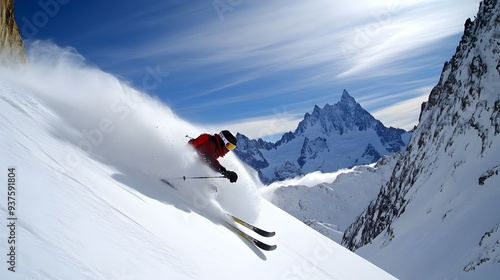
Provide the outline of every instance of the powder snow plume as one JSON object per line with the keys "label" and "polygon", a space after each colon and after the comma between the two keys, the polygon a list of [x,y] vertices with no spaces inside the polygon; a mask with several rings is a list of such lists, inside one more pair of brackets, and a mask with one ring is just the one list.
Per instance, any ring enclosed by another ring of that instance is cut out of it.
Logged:
{"label": "powder snow plume", "polygon": [[[181,119],[169,108],[159,100],[135,88],[128,83],[91,65],[73,48],[63,48],[47,42],[36,41],[28,44],[27,48],[28,64],[14,69],[0,69],[1,76],[6,77],[18,88],[34,93],[36,98],[70,124],[73,130],[63,129],[55,125],[51,128],[51,132],[67,143],[66,160],[62,173],[70,173],[87,159],[79,155],[76,150],[84,150],[94,160],[103,161],[116,169],[115,179],[122,181],[133,180],[137,173],[155,180],[162,178],[176,178],[184,176],[208,176],[217,175],[198,161],[195,152],[186,146],[187,140],[186,135],[196,136],[203,132],[216,133],[203,127],[191,124]],[[174,180],[182,190],[182,196],[195,207],[204,208],[205,215],[218,215],[219,207],[212,197],[205,199],[213,188],[209,185],[214,185],[218,188],[217,199],[223,209],[250,220],[255,219],[259,213],[259,197],[256,190],[259,183],[255,175],[230,153],[220,161],[226,167],[237,172],[239,176],[238,183],[230,184],[226,179],[198,180]]]}

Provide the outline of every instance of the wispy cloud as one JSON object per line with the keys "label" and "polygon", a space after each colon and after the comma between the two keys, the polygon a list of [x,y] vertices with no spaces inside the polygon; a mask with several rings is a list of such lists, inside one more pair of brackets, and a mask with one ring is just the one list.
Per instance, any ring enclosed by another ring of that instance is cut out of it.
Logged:
{"label": "wispy cloud", "polygon": [[414,126],[418,124],[418,119],[420,112],[422,102],[428,101],[428,96],[431,89],[430,87],[425,87],[415,91],[422,93],[416,97],[410,98],[379,110],[373,112],[374,117],[378,119],[387,126],[402,128],[407,130],[411,130]]}
{"label": "wispy cloud", "polygon": [[[286,3],[275,1],[249,2],[235,8],[234,16],[228,16],[222,23],[215,14],[208,13],[199,25],[185,29],[182,33],[162,34],[138,48],[128,59],[136,59],[166,57],[182,57],[175,66],[180,68],[215,67],[214,74],[245,70],[262,69],[264,73],[284,70],[303,69],[322,71],[328,69],[341,77],[351,75],[385,64],[396,59],[404,59],[410,56],[414,56],[436,41],[453,34],[461,32],[464,19],[476,13],[478,0],[448,1],[356,1],[355,5],[340,1],[317,0],[305,1],[291,0]],[[157,23],[158,19],[152,19]]]}
{"label": "wispy cloud", "polygon": [[238,132],[245,135],[251,139],[264,138],[268,140],[277,140],[271,137],[280,136],[284,133],[295,130],[302,119],[302,116],[290,114],[278,113],[278,114],[265,117],[246,119],[235,122],[221,123],[210,126],[211,130],[218,131],[223,129],[227,129],[235,133]]}
{"label": "wispy cloud", "polygon": [[355,29],[348,45],[353,48],[352,61],[352,67],[341,73],[339,77],[358,74],[385,65],[397,60],[403,60],[414,57],[427,51],[438,41],[449,36],[463,31],[462,24],[465,18],[472,16],[477,9],[478,1],[462,1],[458,3],[451,1],[416,1],[405,3],[396,1],[398,7],[392,10],[388,9],[382,16],[378,16]]}
{"label": "wispy cloud", "polygon": [[[210,1],[203,4],[185,1],[181,14],[166,14],[162,16],[148,17],[154,10],[145,11],[139,17],[144,28],[165,25],[165,32],[155,28],[157,33],[111,54],[122,63],[129,61],[147,61],[167,65],[176,86],[171,94],[181,106],[175,111],[186,111],[199,110],[222,105],[237,105],[244,109],[251,101],[255,104],[262,100],[262,106],[267,106],[268,110],[260,110],[267,116],[271,108],[281,106],[276,102],[269,102],[281,98],[281,104],[291,104],[295,109],[299,103],[310,109],[313,101],[324,102],[327,89],[357,88],[356,98],[367,104],[391,125],[407,128],[414,125],[422,97],[415,97],[414,90],[432,86],[432,82],[420,83],[411,86],[403,85],[413,79],[422,79],[421,74],[428,71],[431,63],[421,58],[436,53],[436,48],[444,39],[462,32],[465,19],[474,15],[481,0],[360,0],[354,1],[324,0],[254,1],[246,0],[224,15],[222,21]],[[245,127],[249,127],[250,134],[260,134],[250,127],[258,127],[264,120],[239,116]],[[402,122],[403,106],[417,106],[407,111],[413,121]],[[401,85],[401,90],[383,88],[389,77],[389,83]],[[442,61],[432,62],[432,68],[437,68]],[[183,23],[175,26],[169,26],[179,20]],[[194,86],[178,86],[195,82]],[[399,116],[392,121],[390,114]],[[396,92],[414,92],[405,95]]]}

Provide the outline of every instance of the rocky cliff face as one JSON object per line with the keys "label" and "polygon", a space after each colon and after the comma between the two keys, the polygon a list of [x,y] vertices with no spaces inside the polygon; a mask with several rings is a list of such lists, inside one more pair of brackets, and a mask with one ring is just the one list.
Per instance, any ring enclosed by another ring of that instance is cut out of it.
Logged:
{"label": "rocky cliff face", "polygon": [[381,156],[404,150],[410,134],[402,129],[386,127],[368,112],[362,108],[348,92],[344,91],[340,101],[333,105],[326,104],[322,109],[316,105],[312,113],[307,113],[294,132],[285,133],[277,143],[271,143],[261,140],[251,140],[243,135],[238,135],[238,147],[235,151],[240,158],[258,171],[261,179],[264,183],[268,183],[289,178],[316,171],[332,172],[342,168],[349,168],[354,166],[376,162]]}
{"label": "rocky cliff face", "polygon": [[[490,264],[496,264],[498,271],[500,235],[491,232],[497,232],[500,222],[498,218],[500,193],[499,189],[500,147],[500,2],[496,1],[482,1],[476,20],[466,20],[464,33],[454,55],[444,66],[439,82],[430,93],[428,102],[424,103],[419,123],[413,134],[407,150],[403,157],[396,165],[391,178],[382,188],[378,196],[345,232],[342,243],[353,251],[369,243],[377,244],[380,256],[385,252],[394,252],[391,243],[406,244],[420,249],[412,253],[415,259],[438,254],[444,259],[453,258],[457,271],[466,272],[478,271]],[[460,236],[454,243],[449,234]],[[470,277],[480,279],[480,273]],[[419,238],[411,234],[418,232]],[[435,269],[427,266],[426,271]],[[448,236],[445,241],[442,236]]]}
{"label": "rocky cliff face", "polygon": [[14,18],[14,0],[0,0],[0,64],[4,65],[9,64],[24,63],[26,59],[24,52],[24,45],[20,35],[19,29]]}

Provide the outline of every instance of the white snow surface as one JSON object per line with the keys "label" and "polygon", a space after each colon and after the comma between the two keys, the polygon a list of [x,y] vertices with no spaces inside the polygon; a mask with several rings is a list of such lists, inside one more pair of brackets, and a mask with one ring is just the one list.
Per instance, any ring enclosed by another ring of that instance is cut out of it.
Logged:
{"label": "white snow surface", "polygon": [[382,157],[378,162],[369,165],[359,166],[349,169],[343,169],[333,173],[313,172],[301,177],[273,183],[263,190],[263,196],[274,204],[336,242],[340,243],[347,227],[365,210],[367,205],[376,198],[380,191],[382,184],[388,180],[395,165],[401,154],[398,153]]}
{"label": "white snow surface", "polygon": [[[1,165],[0,218],[4,225],[0,227],[0,246],[3,257],[0,267],[0,279],[233,279],[394,279],[394,277],[320,234],[260,197],[257,176],[231,154],[222,163],[239,174],[238,183],[231,184],[225,180],[172,180],[181,191],[175,191],[157,179],[164,177],[215,175],[197,162],[195,154],[186,147],[186,133],[193,136],[206,130],[180,119],[165,105],[114,77],[86,64],[84,59],[72,49],[65,49],[46,43],[37,42],[29,47],[29,63],[16,69],[0,68],[0,155]],[[279,247],[273,252],[264,252],[256,249],[224,226],[225,217],[222,209],[267,229],[277,231],[276,237],[260,239]],[[12,245],[8,243],[9,230],[5,225],[10,214],[7,206],[8,170],[12,166],[16,171],[15,272],[10,271],[7,253]],[[219,190],[215,195],[214,186]]]}

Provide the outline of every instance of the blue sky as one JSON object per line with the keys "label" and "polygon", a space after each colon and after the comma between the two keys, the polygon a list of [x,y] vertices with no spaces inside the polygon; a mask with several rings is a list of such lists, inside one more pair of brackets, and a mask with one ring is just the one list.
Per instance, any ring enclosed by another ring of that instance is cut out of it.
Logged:
{"label": "blue sky", "polygon": [[50,40],[60,46],[75,48],[88,62],[131,83],[135,87],[158,97],[183,119],[217,129],[226,128],[246,134],[251,137],[266,137],[293,130],[306,112],[311,112],[314,106],[337,103],[344,88],[366,109],[386,125],[410,129],[417,123],[421,102],[425,101],[432,87],[437,83],[444,62],[451,58],[462,34],[464,21],[477,13],[480,0],[357,0],[351,1],[329,0],[179,0],[109,1],[59,0],[19,1],[15,2],[15,15],[24,40]]}

